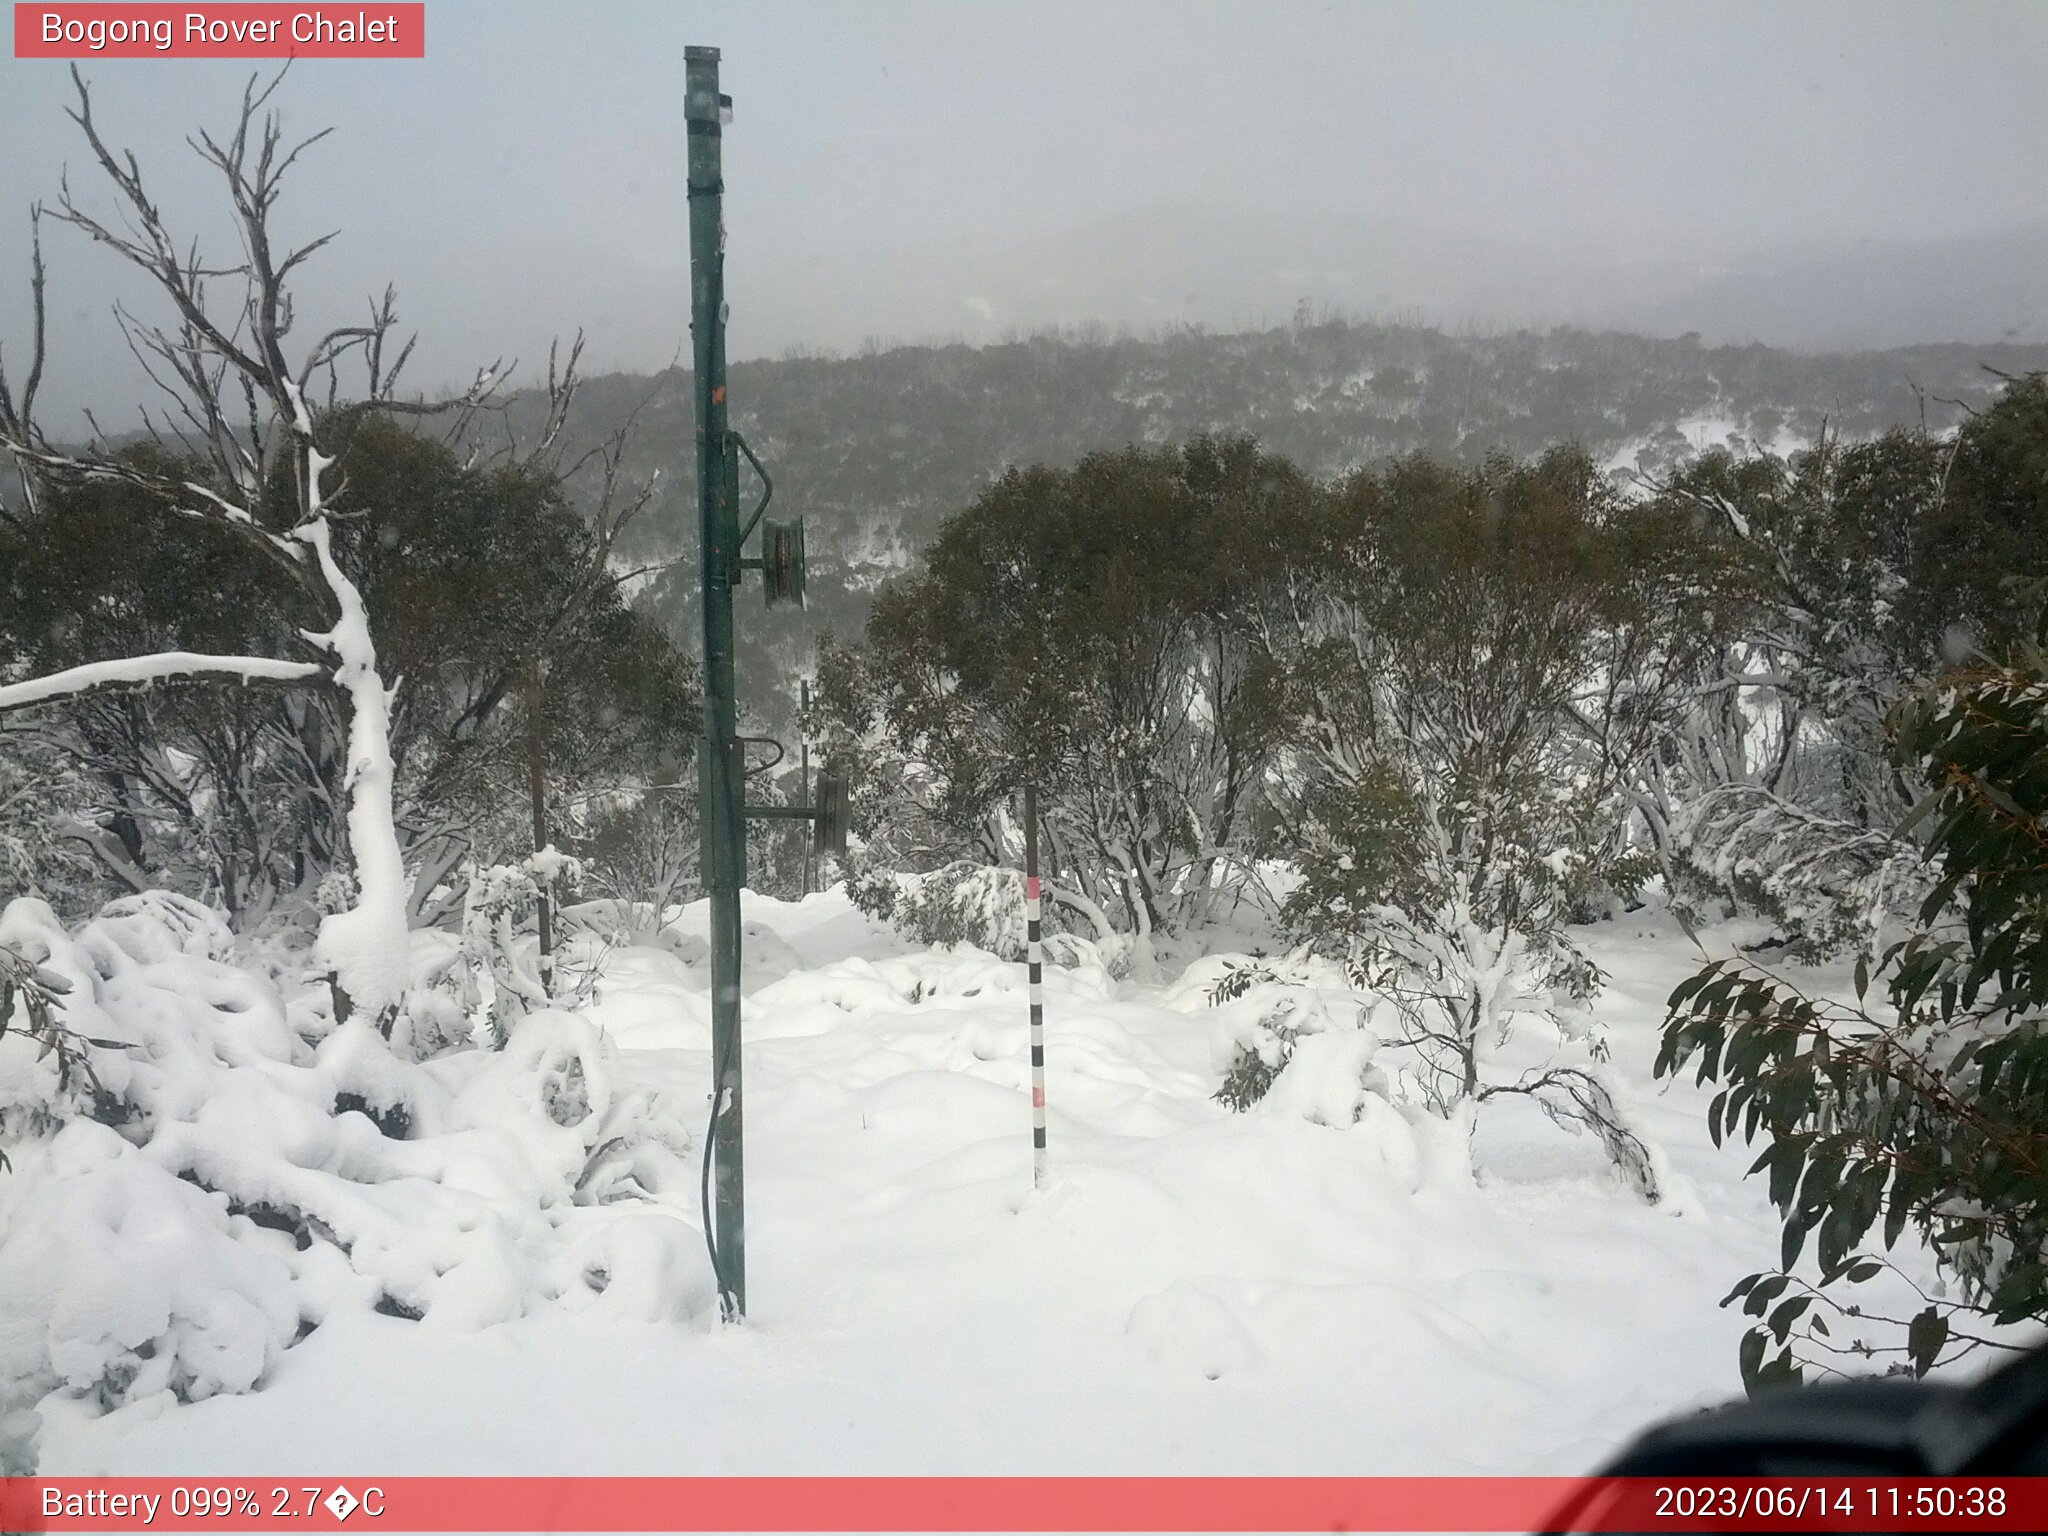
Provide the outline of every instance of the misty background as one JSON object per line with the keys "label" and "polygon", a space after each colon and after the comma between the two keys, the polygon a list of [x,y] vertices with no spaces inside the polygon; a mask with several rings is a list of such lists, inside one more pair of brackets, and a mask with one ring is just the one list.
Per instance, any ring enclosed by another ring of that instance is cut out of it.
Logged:
{"label": "misty background", "polygon": [[[719,45],[737,115],[725,142],[734,358],[944,339],[983,342],[1081,320],[1142,329],[1185,320],[1228,331],[1284,323],[1300,306],[1478,331],[1564,323],[1812,349],[2048,341],[2048,9],[2034,4],[1175,3],[541,4],[525,0],[432,0],[425,61],[303,60],[279,95],[290,128],[337,130],[295,169],[280,225],[297,238],[342,234],[304,273],[305,325],[351,316],[389,280],[421,338],[411,383],[438,391],[499,356],[537,365],[551,337],[587,330],[589,370],[657,371],[678,357],[687,335],[681,86],[685,45]],[[246,63],[174,59],[84,63],[109,142],[133,146],[174,226],[217,241],[216,192],[182,136],[231,122]],[[55,197],[66,165],[88,207],[107,206],[71,122],[63,62],[0,60],[0,344],[17,357],[28,336],[28,206]],[[118,430],[147,391],[108,314],[132,288],[110,255],[48,225],[51,339],[44,421],[58,431],[87,406]]]}

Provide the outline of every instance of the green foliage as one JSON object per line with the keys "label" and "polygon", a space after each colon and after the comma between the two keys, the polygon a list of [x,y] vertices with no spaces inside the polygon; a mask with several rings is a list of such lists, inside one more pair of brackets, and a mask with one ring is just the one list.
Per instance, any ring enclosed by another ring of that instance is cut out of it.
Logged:
{"label": "green foliage", "polygon": [[[1235,1005],[1233,1052],[1221,1084],[1212,1097],[1235,1112],[1243,1112],[1262,1102],[1295,1056],[1303,1037],[1327,1033],[1348,1034],[1368,1028],[1372,1008],[1379,999],[1371,977],[1358,966],[1334,965],[1299,949],[1278,960],[1226,961],[1222,972],[1204,993],[1211,1008]],[[1386,1097],[1392,1090],[1387,1072],[1373,1067],[1364,1082],[1372,1092]]]}
{"label": "green foliage", "polygon": [[1956,661],[1956,633],[1993,654],[2027,634],[2038,607],[2038,577],[2048,570],[2048,374],[2036,373],[2009,379],[1999,395],[1962,424],[1953,441],[1943,494],[1916,528],[1914,571],[1906,617],[1923,646],[1933,645],[1944,661]]}
{"label": "green foliage", "polygon": [[[1291,1058],[1299,1030],[1293,1026],[1293,1007],[1267,1009],[1250,1031],[1250,1038],[1239,1041],[1224,1078],[1213,1099],[1240,1114],[1262,1101]],[[1268,964],[1230,965],[1206,994],[1211,1007],[1242,998],[1258,986],[1284,986],[1278,972]]]}
{"label": "green foliage", "polygon": [[[2042,829],[2048,812],[2048,657],[2034,640],[2017,645],[2011,665],[1979,665],[1907,697],[1891,714],[1897,754],[1926,788],[1902,831],[1922,826],[1939,880],[1920,908],[1918,932],[1857,965],[1855,1004],[1811,998],[1779,979],[1738,964],[1713,962],[1673,992],[1657,1073],[1670,1076],[1692,1065],[1700,1082],[1725,1082],[1709,1110],[1712,1135],[1766,1141],[1751,1171],[1764,1174],[1784,1222],[1780,1274],[1750,1277],[1733,1292],[1760,1321],[1745,1341],[1741,1364],[1752,1387],[1798,1376],[1815,1352],[1899,1355],[1916,1375],[1987,1340],[1955,1326],[1959,1316],[1999,1325],[2048,1316],[2048,1037],[2048,866]],[[1928,1244],[1961,1293],[1905,1319],[1883,1319],[1834,1301],[1827,1288],[1864,1282],[1886,1266],[1860,1250],[1875,1229],[1888,1250],[1910,1226]],[[1902,1342],[1832,1341],[1826,1314],[1905,1327]],[[1820,1281],[1813,1286],[1790,1276],[1810,1244]],[[1790,1288],[1794,1296],[1766,1316],[1765,1307]]]}
{"label": "green foliage", "polygon": [[1284,1066],[1290,1052],[1283,1051],[1277,1063],[1269,1062],[1260,1051],[1250,1045],[1239,1045],[1220,1087],[1212,1097],[1235,1112],[1244,1112],[1263,1099]]}
{"label": "green foliage", "polygon": [[938,947],[969,945],[1017,962],[1026,957],[1027,919],[1023,877],[1020,871],[956,861],[928,874],[897,881],[893,897],[887,901],[887,921],[913,943]]}
{"label": "green foliage", "polygon": [[[686,656],[620,597],[592,533],[552,476],[532,468],[465,465],[447,446],[373,414],[336,419],[336,556],[364,595],[384,674],[394,682],[392,744],[407,835],[451,838],[488,860],[526,851],[523,668],[537,651],[544,662],[542,740],[557,796],[652,771],[660,761],[687,759],[696,717],[696,684]],[[250,919],[287,893],[303,900],[340,855],[344,723],[326,694],[201,683],[84,699],[23,717],[73,765],[71,804],[103,865],[128,881],[184,887]],[[33,515],[0,521],[0,677],[32,676],[96,660],[175,649],[272,656],[298,654],[298,634],[331,621],[279,567],[213,527],[177,516],[138,488],[108,481],[52,481]],[[290,516],[289,465],[280,467],[268,498],[280,524]],[[201,473],[151,448],[131,452],[157,470]]]}
{"label": "green foliage", "polygon": [[[102,889],[67,892],[67,905],[87,908],[152,876],[201,886],[233,912],[285,877],[290,859],[258,823],[262,810],[310,804],[277,731],[289,706],[275,690],[206,684],[81,699],[71,705],[9,717],[9,738],[39,737],[35,751],[48,823],[78,815],[96,841],[86,842],[112,879]],[[36,513],[0,521],[0,678],[39,676],[93,661],[170,650],[285,656],[294,653],[296,625],[324,617],[295,610],[297,593],[276,567],[218,527],[175,515],[132,486],[109,480],[54,482],[43,488]],[[122,456],[152,473],[193,472],[158,449],[138,446]],[[339,790],[336,775],[322,793]]]}
{"label": "green foliage", "polygon": [[0,890],[46,900],[65,917],[81,916],[99,877],[89,855],[61,820],[51,817],[51,805],[83,803],[91,791],[76,763],[28,729],[12,728],[0,719]]}
{"label": "green foliage", "polygon": [[538,653],[544,664],[542,738],[551,777],[564,787],[585,788],[617,773],[642,776],[687,761],[698,722],[697,685],[690,661],[652,622],[628,606],[599,562],[595,538],[553,474],[529,464],[467,467],[443,444],[371,414],[337,431],[337,474],[347,489],[342,505],[361,514],[342,526],[338,556],[364,593],[385,674],[397,680],[393,735],[403,782],[424,808],[453,811],[482,835],[484,855],[506,857],[525,851],[516,830],[492,830],[500,804],[519,805],[525,726],[519,688],[527,658]]}
{"label": "green foliage", "polygon": [[1631,808],[1614,768],[1620,745],[1651,730],[1660,700],[1651,677],[1686,640],[1687,603],[1672,598],[1686,531],[1658,512],[1621,503],[1579,453],[1561,450],[1527,466],[1498,459],[1470,472],[1416,458],[1350,480],[1333,496],[1302,574],[1320,600],[1302,621],[1273,623],[1274,655],[1298,722],[1287,827],[1303,877],[1285,912],[1299,939],[1374,968],[1442,1078],[1447,1099],[1474,1093],[1478,1042],[1522,1011],[1573,1024],[1600,977],[1569,937],[1567,925],[1606,893],[1626,893],[1648,869],[1628,830]]}
{"label": "green foliage", "polygon": [[1217,871],[1246,847],[1266,758],[1282,724],[1246,620],[1281,567],[1287,531],[1303,525],[1316,491],[1296,470],[1242,440],[1197,439],[1184,448],[1089,455],[1071,470],[1010,470],[947,525],[926,552],[925,567],[878,598],[859,654],[827,652],[820,676],[820,708],[836,758],[864,764],[896,800],[885,818],[872,798],[857,808],[856,829],[872,835],[885,820],[902,850],[928,867],[964,856],[996,864],[1011,854],[1008,802],[1028,776],[1039,784],[1050,855],[1078,892],[1141,933],[1194,920],[1215,900]]}
{"label": "green foliage", "polygon": [[2020,378],[1949,438],[1898,429],[1860,444],[1828,437],[1788,461],[1709,454],[1668,483],[1661,498],[1672,511],[1698,515],[1721,570],[1717,584],[1735,618],[1721,646],[1721,693],[1701,693],[1697,716],[1679,733],[1676,760],[1655,775],[1667,802],[1669,871],[1682,898],[1720,897],[1775,919],[1801,959],[1872,943],[1889,918],[1917,902],[1919,875],[1888,831],[1912,802],[1887,745],[1885,716],[1893,701],[1977,649],[2000,655],[2028,632],[2036,604],[2022,576],[2048,568],[2048,506],[2043,503],[2042,460],[2048,452],[2048,379]]}
{"label": "green foliage", "polygon": [[616,901],[648,904],[650,925],[659,929],[671,908],[699,893],[699,830],[694,783],[682,789],[643,794],[616,801],[602,797],[586,809],[573,845],[594,890]]}
{"label": "green foliage", "polygon": [[[0,943],[0,1037],[16,1029],[35,1045],[38,1057],[52,1063],[49,1100],[40,1102],[35,1096],[18,1096],[15,1103],[0,1108],[0,1131],[12,1136],[44,1133],[55,1128],[58,1106],[68,1096],[82,1096],[98,1104],[106,1095],[93,1068],[88,1047],[119,1050],[120,1044],[81,1035],[66,1024],[63,1002],[72,990],[71,982],[12,947]],[[0,1149],[0,1173],[10,1166],[4,1150]]]}

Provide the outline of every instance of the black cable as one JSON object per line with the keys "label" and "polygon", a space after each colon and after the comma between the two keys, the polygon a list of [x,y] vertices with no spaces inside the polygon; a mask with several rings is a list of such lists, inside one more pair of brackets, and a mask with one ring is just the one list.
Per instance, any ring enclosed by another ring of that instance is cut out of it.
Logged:
{"label": "black cable", "polygon": [[725,1077],[731,1066],[731,1053],[736,1044],[736,1032],[725,1041],[725,1052],[715,1060],[710,1112],[706,1130],[700,1187],[703,1233],[720,1300],[721,1312],[730,1315],[727,1297],[731,1294],[717,1242],[712,1212],[711,1175],[717,1123],[724,1094]]}

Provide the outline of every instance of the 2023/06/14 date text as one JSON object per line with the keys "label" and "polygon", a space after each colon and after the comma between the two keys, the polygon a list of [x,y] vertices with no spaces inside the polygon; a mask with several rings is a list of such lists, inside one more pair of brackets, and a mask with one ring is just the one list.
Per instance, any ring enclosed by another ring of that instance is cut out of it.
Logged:
{"label": "2023/06/14 date text", "polygon": [[2001,1520],[2014,1510],[2005,1485],[1995,1481],[1888,1479],[1863,1485],[1835,1478],[1821,1483],[1776,1483],[1748,1479],[1735,1483],[1692,1482],[1660,1484],[1653,1490],[1653,1513],[1658,1519],[1691,1521],[1703,1518],[1739,1520],[1758,1518],[1825,1521],[1858,1520],[1913,1522]]}

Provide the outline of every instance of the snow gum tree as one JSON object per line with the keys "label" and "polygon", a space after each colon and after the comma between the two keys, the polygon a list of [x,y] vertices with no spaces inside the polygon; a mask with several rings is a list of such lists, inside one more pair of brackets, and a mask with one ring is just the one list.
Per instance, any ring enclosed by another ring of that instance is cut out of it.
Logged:
{"label": "snow gum tree", "polygon": [[1684,672],[1684,560],[1672,558],[1676,527],[1644,525],[1659,513],[1618,503],[1584,455],[1561,449],[1530,465],[1496,459],[1470,472],[1415,458],[1353,477],[1334,494],[1284,603],[1267,611],[1263,634],[1286,686],[1293,731],[1272,777],[1283,843],[1296,851],[1303,877],[1286,914],[1302,942],[1349,963],[1372,989],[1393,1000],[1442,1106],[1509,1092],[1536,1092],[1553,1106],[1611,1121],[1612,1105],[1593,1071],[1577,1067],[1512,1081],[1486,1072],[1487,1053],[1519,1016],[1537,1020],[1601,1053],[1585,1006],[1603,979],[1568,925],[1653,874],[1616,767]]}
{"label": "snow gum tree", "polygon": [[[332,692],[345,722],[342,781],[354,897],[322,923],[318,951],[334,976],[338,1001],[380,1021],[393,1015],[406,985],[406,874],[394,816],[390,686],[383,677],[362,593],[335,557],[333,451],[316,424],[315,389],[324,385],[332,405],[343,363],[361,364],[364,408],[405,411],[393,389],[411,345],[388,354],[397,318],[389,291],[361,323],[339,326],[296,348],[290,279],[332,236],[281,245],[273,225],[286,173],[321,135],[293,144],[268,104],[282,77],[246,89],[233,130],[218,138],[202,131],[193,147],[220,178],[232,209],[237,255],[222,264],[175,235],[147,189],[139,160],[108,145],[94,120],[90,91],[74,69],[77,101],[70,111],[113,195],[114,213],[95,213],[66,187],[50,214],[145,275],[166,313],[160,322],[121,315],[125,337],[168,403],[162,418],[144,418],[204,464],[204,473],[104,451],[74,452],[55,445],[35,423],[34,399],[44,363],[45,271],[38,237],[32,273],[36,319],[29,366],[18,391],[0,386],[0,442],[22,472],[27,506],[51,483],[119,483],[147,493],[165,519],[181,519],[239,541],[295,593],[301,619],[291,646],[302,658],[159,651],[0,685],[0,711],[105,688],[197,677],[319,686]],[[293,493],[288,517],[268,516],[265,490],[274,472],[285,475]],[[487,397],[495,377],[487,370],[465,398],[472,405]]]}
{"label": "snow gum tree", "polygon": [[[350,515],[335,522],[335,558],[362,595],[392,689],[391,732],[399,836],[411,874],[411,921],[432,923],[459,908],[461,866],[515,862],[532,848],[528,781],[533,730],[523,681],[536,654],[546,661],[537,727],[562,839],[578,837],[593,808],[648,781],[664,756],[685,752],[696,692],[685,658],[657,627],[626,605],[604,557],[604,534],[581,515],[546,464],[470,463],[411,424],[343,409],[317,424],[335,446]],[[341,703],[325,690],[197,685],[80,694],[6,716],[7,761],[37,752],[45,838],[32,845],[45,873],[22,880],[67,905],[164,886],[218,904],[236,930],[305,921],[321,881],[347,853]],[[0,676],[36,676],[149,652],[272,654],[293,645],[303,596],[240,538],[164,514],[154,493],[129,484],[48,482],[33,507],[0,524]],[[142,445],[122,452],[153,472],[204,475],[203,465]],[[273,473],[264,514],[273,526],[290,526],[296,499],[287,473]]]}
{"label": "snow gum tree", "polygon": [[1981,647],[1994,651],[2029,632],[2033,609],[2024,578],[2048,568],[2048,524],[2041,515],[2041,443],[2048,440],[2048,388],[2038,376],[2015,380],[1994,404],[1947,437],[1901,431],[1847,445],[1830,436],[1790,460],[1710,454],[1661,487],[1663,503],[1695,518],[1711,542],[1739,623],[1725,627],[1684,718],[1666,733],[1661,750],[1637,757],[1635,781],[1680,898],[1733,900],[1776,919],[1792,945],[1810,956],[1883,943],[1884,929],[1926,892],[1917,849],[1891,835],[1915,793],[1887,742],[1885,716],[1895,699]]}
{"label": "snow gum tree", "polygon": [[[395,676],[392,727],[402,841],[414,870],[412,904],[416,922],[433,919],[436,882],[460,862],[515,863],[532,849],[528,804],[530,749],[541,748],[563,845],[579,839],[594,807],[677,777],[690,749],[699,693],[687,659],[660,628],[627,605],[620,588],[637,573],[613,561],[614,541],[641,499],[598,494],[594,518],[568,502],[558,468],[547,454],[498,463],[465,463],[450,447],[378,412],[344,412],[333,426],[339,467],[362,514],[337,526],[338,559],[364,592],[386,669]],[[538,690],[526,691],[536,661],[542,673]]]}
{"label": "snow gum tree", "polygon": [[865,754],[870,783],[890,785],[889,820],[937,858],[1014,863],[1016,835],[1007,802],[1028,777],[1037,779],[1055,898],[1085,922],[1127,934],[1141,966],[1155,934],[1200,923],[1245,875],[1277,721],[1266,693],[1272,679],[1245,621],[1279,567],[1274,527],[1297,518],[1317,491],[1300,473],[1249,443],[1199,438],[1183,448],[1090,454],[1069,470],[1011,470],[947,525],[926,552],[924,568],[879,598],[859,652],[829,656],[821,672],[822,718],[841,755]]}

